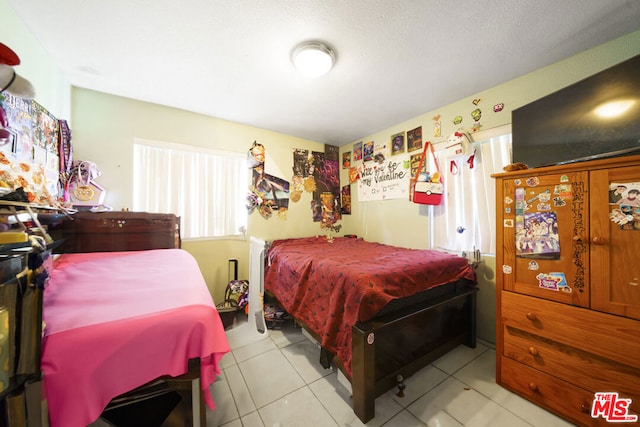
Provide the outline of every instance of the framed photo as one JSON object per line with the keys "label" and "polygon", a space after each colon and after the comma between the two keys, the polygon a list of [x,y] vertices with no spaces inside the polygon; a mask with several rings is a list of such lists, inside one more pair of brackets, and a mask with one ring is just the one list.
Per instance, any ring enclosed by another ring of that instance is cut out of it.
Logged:
{"label": "framed photo", "polygon": [[422,152],[418,153],[410,156],[410,164],[411,178],[415,178],[417,174],[421,173],[422,172],[426,172],[426,162],[423,163],[422,171],[418,171],[418,169],[422,156]]}
{"label": "framed photo", "polygon": [[402,132],[391,135],[391,155],[394,155],[406,152],[405,151],[405,132]]}
{"label": "framed photo", "polygon": [[353,147],[353,160],[356,161],[362,160],[363,156],[363,145],[362,141],[355,143]]}
{"label": "framed photo", "polygon": [[342,205],[341,203],[341,213],[344,214],[351,214],[351,187],[350,185],[346,185],[341,188]]}
{"label": "framed photo", "polygon": [[374,152],[374,141],[370,141],[363,144],[363,158],[364,162],[373,160]]}
{"label": "framed photo", "polygon": [[422,149],[422,127],[420,126],[407,132],[407,152],[411,152]]}
{"label": "framed photo", "polygon": [[343,169],[347,169],[351,167],[351,153],[350,151],[348,152],[344,152],[342,157],[342,167]]}

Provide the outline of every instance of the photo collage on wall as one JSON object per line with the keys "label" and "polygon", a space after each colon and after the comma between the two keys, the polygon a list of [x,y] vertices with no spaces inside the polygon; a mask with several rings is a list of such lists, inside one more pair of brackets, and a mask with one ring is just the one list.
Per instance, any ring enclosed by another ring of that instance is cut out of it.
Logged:
{"label": "photo collage on wall", "polygon": [[609,202],[612,208],[610,215],[611,221],[619,225],[622,230],[640,230],[640,182],[615,182],[609,184]]}
{"label": "photo collage on wall", "polygon": [[[70,133],[66,121],[59,120],[40,104],[34,100],[17,97],[4,91],[0,97],[0,104],[1,114],[5,119],[2,124],[10,136],[1,142],[0,146],[2,182],[11,184],[11,191],[21,186],[27,194],[30,202],[49,206],[57,204],[56,198],[61,192],[58,185],[60,176],[60,156],[61,138],[66,141],[65,147],[70,144]],[[11,165],[19,165],[19,167],[11,167]]]}
{"label": "photo collage on wall", "polygon": [[[339,147],[325,145],[325,152],[310,151],[305,149],[295,149],[293,153],[293,176],[292,201],[297,202],[303,192],[313,193],[310,205],[313,221],[320,222],[322,227],[327,228],[335,227],[335,223],[341,219],[341,192],[339,180]],[[347,159],[343,155],[343,162]]]}
{"label": "photo collage on wall", "polygon": [[266,173],[265,166],[266,151],[264,146],[254,141],[248,153],[248,163],[252,171],[251,190],[247,197],[247,208],[250,214],[256,209],[264,219],[268,219],[275,213],[280,219],[286,219],[289,205],[289,182],[281,178]]}
{"label": "photo collage on wall", "polygon": [[275,213],[281,219],[286,220],[290,201],[296,203],[300,201],[303,193],[312,193],[310,208],[311,214],[314,222],[320,222],[322,227],[334,229],[337,221],[341,219],[342,210],[341,203],[345,196],[344,191],[340,188],[339,175],[340,160],[339,155],[339,147],[325,145],[325,152],[311,152],[305,149],[293,149],[292,183],[281,178],[272,175],[266,172],[266,148],[255,140],[248,153],[248,162],[252,172],[252,176],[250,192],[247,196],[247,208],[250,214],[256,210],[267,220]]}
{"label": "photo collage on wall", "polygon": [[[342,168],[348,170],[348,176],[349,184],[358,184],[358,197],[360,201],[409,198],[410,181],[411,175],[416,173],[417,166],[422,156],[422,126],[410,130],[397,132],[389,136],[389,140],[382,143],[376,143],[372,141],[361,141],[354,143],[352,151],[344,152],[342,158]],[[348,194],[351,201],[351,190],[342,190],[343,195]],[[345,214],[347,209],[342,209]]]}
{"label": "photo collage on wall", "polygon": [[58,170],[59,138],[59,121],[54,116],[35,100],[27,100],[5,93],[3,105],[7,115],[8,129],[14,135],[13,140],[1,147],[2,151],[13,156],[17,162],[31,162],[50,166],[49,169]]}

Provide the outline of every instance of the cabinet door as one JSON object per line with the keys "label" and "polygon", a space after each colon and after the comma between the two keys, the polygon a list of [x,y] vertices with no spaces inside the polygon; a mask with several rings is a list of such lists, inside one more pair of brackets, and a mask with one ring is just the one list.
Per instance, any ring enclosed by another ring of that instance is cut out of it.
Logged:
{"label": "cabinet door", "polygon": [[533,175],[525,177],[503,179],[503,200],[498,202],[501,208],[503,239],[503,260],[502,271],[503,289],[574,305],[589,307],[588,229],[588,173],[579,171],[565,174]]}
{"label": "cabinet door", "polygon": [[640,189],[640,167],[625,167],[621,168],[592,171],[590,177],[591,209],[591,229],[590,238],[592,290],[591,305],[593,309],[633,318],[640,319],[640,203],[626,199],[619,200],[609,197],[609,191],[617,188],[619,184],[627,188],[621,194],[625,197],[630,189]]}

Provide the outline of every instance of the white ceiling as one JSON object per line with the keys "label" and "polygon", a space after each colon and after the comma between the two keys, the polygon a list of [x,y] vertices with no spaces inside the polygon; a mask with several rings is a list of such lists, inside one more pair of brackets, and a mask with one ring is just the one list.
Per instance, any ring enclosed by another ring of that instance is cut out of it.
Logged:
{"label": "white ceiling", "polygon": [[[316,141],[340,146],[631,32],[640,28],[640,1],[634,0],[299,0],[7,0],[12,7],[64,71],[73,85],[222,118]],[[290,53],[298,43],[311,39],[325,40],[335,47],[338,57],[336,67],[326,75],[315,80],[298,75],[290,61]]]}

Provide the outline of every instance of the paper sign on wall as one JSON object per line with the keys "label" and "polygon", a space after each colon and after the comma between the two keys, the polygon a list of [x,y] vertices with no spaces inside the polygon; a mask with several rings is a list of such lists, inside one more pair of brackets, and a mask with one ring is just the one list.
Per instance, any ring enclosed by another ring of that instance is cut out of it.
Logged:
{"label": "paper sign on wall", "polygon": [[401,198],[408,199],[410,180],[409,158],[408,155],[397,155],[380,163],[374,162],[366,162],[358,167],[359,178],[358,183],[358,201],[368,201],[390,199],[397,199]]}

